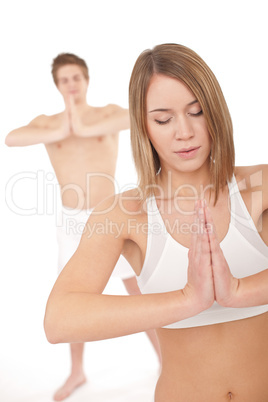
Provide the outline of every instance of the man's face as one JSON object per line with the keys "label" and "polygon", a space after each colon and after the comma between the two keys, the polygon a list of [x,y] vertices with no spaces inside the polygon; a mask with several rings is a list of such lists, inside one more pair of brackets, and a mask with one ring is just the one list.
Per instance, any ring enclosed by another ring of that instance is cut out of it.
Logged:
{"label": "man's face", "polygon": [[72,96],[75,102],[78,103],[86,100],[86,96],[88,85],[88,79],[86,79],[80,66],[73,64],[67,64],[67,65],[60,67],[57,72],[57,87],[64,99],[66,99],[71,96]]}

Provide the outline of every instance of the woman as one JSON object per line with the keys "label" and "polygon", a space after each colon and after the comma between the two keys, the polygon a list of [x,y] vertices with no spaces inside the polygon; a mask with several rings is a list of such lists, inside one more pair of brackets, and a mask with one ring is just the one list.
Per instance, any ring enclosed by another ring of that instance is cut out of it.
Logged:
{"label": "woman", "polygon": [[[155,402],[219,402],[233,399],[241,402],[268,401],[267,375],[268,365],[268,207],[268,166],[234,167],[234,152],[231,120],[226,103],[216,78],[206,64],[195,52],[181,45],[164,44],[142,53],[134,66],[130,83],[130,105],[132,148],[139,177],[139,187],[106,200],[98,205],[90,219],[77,251],[63,270],[49,297],[45,320],[45,331],[50,342],[84,342],[120,336],[156,328],[162,351],[162,370],[155,392]],[[110,296],[101,294],[121,253],[127,258],[137,276],[142,295],[134,296]]]}

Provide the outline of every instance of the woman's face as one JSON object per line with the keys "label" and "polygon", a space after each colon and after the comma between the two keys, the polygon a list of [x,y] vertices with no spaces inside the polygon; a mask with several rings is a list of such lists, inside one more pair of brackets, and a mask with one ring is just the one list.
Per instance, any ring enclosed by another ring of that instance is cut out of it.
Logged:
{"label": "woman's face", "polygon": [[158,153],[162,170],[174,170],[182,172],[192,172],[197,170],[209,162],[209,158],[211,147],[211,141],[207,126],[201,107],[192,91],[184,84],[179,80],[159,74],[155,74],[152,78],[147,93],[147,125],[149,137],[155,149]]}

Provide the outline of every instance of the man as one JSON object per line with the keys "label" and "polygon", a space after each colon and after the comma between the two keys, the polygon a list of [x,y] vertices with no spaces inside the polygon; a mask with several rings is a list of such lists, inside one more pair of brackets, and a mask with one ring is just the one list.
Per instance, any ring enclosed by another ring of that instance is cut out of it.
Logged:
{"label": "man", "polygon": [[[66,53],[58,55],[53,61],[52,72],[54,81],[64,100],[65,110],[61,113],[50,116],[42,115],[37,117],[26,126],[11,131],[6,138],[6,145],[11,146],[23,146],[44,143],[58,181],[60,185],[63,208],[61,220],[58,224],[59,260],[59,270],[61,270],[75,251],[78,245],[82,233],[81,226],[85,224],[91,209],[95,207],[100,201],[114,193],[114,185],[113,180],[115,172],[118,151],[119,131],[129,129],[129,115],[127,110],[115,105],[108,105],[104,107],[95,107],[88,105],[86,99],[89,80],[88,68],[84,60],[73,54]],[[54,395],[54,400],[61,401],[71,394],[76,388],[86,382],[83,366],[83,344],[71,344],[71,357],[72,363],[70,375],[63,386]],[[134,274],[124,258],[121,256],[113,274],[121,277],[127,290],[131,295],[139,292]],[[150,338],[160,359],[159,347],[154,332],[150,330],[147,334]]]}

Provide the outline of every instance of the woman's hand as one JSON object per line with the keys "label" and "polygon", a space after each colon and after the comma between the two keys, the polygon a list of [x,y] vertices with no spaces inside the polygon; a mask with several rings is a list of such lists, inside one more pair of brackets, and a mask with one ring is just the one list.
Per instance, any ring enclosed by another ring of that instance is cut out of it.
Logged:
{"label": "woman's hand", "polygon": [[232,307],[236,298],[238,292],[239,284],[239,279],[233,277],[231,273],[227,262],[225,258],[216,235],[214,223],[209,209],[205,204],[204,212],[205,210],[205,224],[206,230],[208,234],[212,269],[214,282],[215,296],[215,300],[221,305],[227,307],[229,306]]}
{"label": "woman's hand", "polygon": [[205,214],[203,201],[197,201],[195,209],[196,215],[195,225],[193,225],[194,231],[191,235],[191,243],[188,256],[189,257],[188,276],[188,281],[183,291],[184,295],[188,298],[193,301],[193,305],[198,311],[194,314],[197,314],[202,311],[211,307],[215,299],[213,277],[209,239],[205,223]]}

